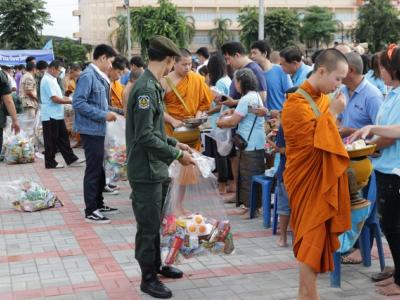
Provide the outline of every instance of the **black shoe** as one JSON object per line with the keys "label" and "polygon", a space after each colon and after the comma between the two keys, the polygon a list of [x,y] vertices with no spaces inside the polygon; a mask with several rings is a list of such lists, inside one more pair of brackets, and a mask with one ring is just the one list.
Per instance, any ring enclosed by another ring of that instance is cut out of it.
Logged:
{"label": "black shoe", "polygon": [[109,213],[116,212],[119,210],[116,208],[112,208],[105,205],[98,210],[102,213]]}
{"label": "black shoe", "polygon": [[98,211],[100,210],[97,210],[93,212],[85,217],[85,221],[88,223],[103,224],[107,224],[111,222],[111,220],[104,216]]}
{"label": "black shoe", "polygon": [[161,298],[165,299],[170,298],[172,297],[172,293],[171,290],[166,287],[158,278],[155,272],[151,272],[146,274],[142,276],[142,281],[140,287],[141,291],[155,298]]}
{"label": "black shoe", "polygon": [[158,275],[159,274],[165,277],[170,278],[179,279],[177,278],[182,278],[183,274],[184,273],[180,270],[174,267],[170,266],[164,266],[158,271]]}

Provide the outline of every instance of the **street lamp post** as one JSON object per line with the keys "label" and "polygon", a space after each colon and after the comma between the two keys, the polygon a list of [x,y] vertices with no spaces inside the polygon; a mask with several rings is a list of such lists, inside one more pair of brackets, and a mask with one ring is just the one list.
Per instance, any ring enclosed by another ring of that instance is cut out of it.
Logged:
{"label": "street lamp post", "polygon": [[123,0],[124,2],[124,8],[126,9],[127,17],[127,34],[128,52],[128,58],[130,59],[132,55],[131,52],[132,47],[131,44],[131,30],[130,13],[129,4],[129,0]]}
{"label": "street lamp post", "polygon": [[259,0],[259,20],[258,35],[258,39],[260,40],[264,40],[264,13],[265,15],[264,6],[264,1],[266,0]]}

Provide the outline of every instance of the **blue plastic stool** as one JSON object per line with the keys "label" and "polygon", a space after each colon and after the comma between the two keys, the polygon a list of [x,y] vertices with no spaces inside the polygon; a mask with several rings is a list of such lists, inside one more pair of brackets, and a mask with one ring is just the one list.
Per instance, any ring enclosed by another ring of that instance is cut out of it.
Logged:
{"label": "blue plastic stool", "polygon": [[371,212],[369,216],[366,221],[361,233],[359,240],[360,249],[363,261],[363,265],[367,267],[371,266],[371,246],[370,233],[372,230],[373,237],[375,238],[377,246],[380,265],[381,271],[385,268],[385,260],[383,247],[381,235],[381,231],[379,221],[376,215],[377,209],[377,191],[375,173],[373,172],[370,178],[370,186],[368,192],[367,198],[371,203]]}
{"label": "blue plastic stool", "polygon": [[252,177],[251,184],[250,207],[249,206],[250,212],[250,218],[254,218],[255,214],[256,206],[256,184],[260,184],[262,188],[262,196],[263,218],[263,223],[264,227],[269,228],[271,227],[271,199],[270,195],[272,186],[274,179],[273,177],[267,177],[264,175],[256,175]]}
{"label": "blue plastic stool", "polygon": [[[367,267],[371,266],[371,260],[370,229],[372,229],[373,235],[376,240],[378,250],[381,272],[385,266],[384,254],[381,236],[381,232],[379,222],[376,216],[376,202],[377,196],[376,191],[376,181],[375,174],[373,171],[370,177],[370,183],[367,195],[367,199],[371,202],[371,212],[364,225],[361,233],[359,239],[360,250],[362,257],[363,265]],[[341,253],[336,251],[333,255],[334,261],[334,271],[330,273],[330,277],[331,287],[341,287]]]}
{"label": "blue plastic stool", "polygon": [[275,196],[274,201],[273,214],[272,231],[273,235],[275,235],[277,234],[278,220],[278,215],[277,208],[279,199],[278,196],[277,190],[275,188]]}

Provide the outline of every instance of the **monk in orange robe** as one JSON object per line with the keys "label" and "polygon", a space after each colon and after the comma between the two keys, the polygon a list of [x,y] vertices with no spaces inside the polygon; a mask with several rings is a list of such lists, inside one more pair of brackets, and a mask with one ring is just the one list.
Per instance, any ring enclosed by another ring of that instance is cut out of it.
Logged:
{"label": "monk in orange robe", "polygon": [[181,49],[182,56],[176,58],[173,71],[164,78],[161,82],[163,87],[166,92],[164,99],[166,108],[165,119],[165,127],[167,135],[176,137],[181,142],[187,143],[196,150],[200,150],[201,144],[199,131],[193,132],[194,141],[190,142],[180,139],[180,135],[174,135],[174,129],[183,125],[182,120],[189,118],[197,118],[201,116],[203,112],[208,111],[214,97],[212,92],[205,82],[204,77],[191,71],[191,53],[185,49]]}
{"label": "monk in orange robe", "polygon": [[111,82],[111,105],[114,107],[121,108],[122,110],[123,106],[123,97],[124,85],[122,85],[118,79]]}
{"label": "monk in orange robe", "polygon": [[333,254],[340,246],[338,235],[351,228],[351,212],[347,173],[349,159],[336,126],[336,115],[344,110],[345,104],[344,96],[340,94],[330,101],[328,94],[340,87],[341,81],[347,74],[348,66],[345,56],[336,49],[327,49],[318,56],[312,75],[303,83],[295,93],[289,95],[284,105],[282,116],[282,123],[286,144],[286,168],[284,174],[284,180],[290,201],[291,213],[291,223],[294,233],[294,254],[299,262],[300,272],[300,282],[298,299],[314,300],[319,298],[316,285],[317,273],[330,271],[334,270]]}

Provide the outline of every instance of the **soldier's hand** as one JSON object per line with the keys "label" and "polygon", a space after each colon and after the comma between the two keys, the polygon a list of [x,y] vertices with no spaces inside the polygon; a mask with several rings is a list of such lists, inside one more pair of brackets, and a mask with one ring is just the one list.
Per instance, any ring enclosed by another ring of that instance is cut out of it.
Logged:
{"label": "soldier's hand", "polygon": [[172,122],[172,126],[175,128],[178,128],[183,126],[184,124],[182,121],[174,119]]}
{"label": "soldier's hand", "polygon": [[179,160],[180,163],[185,166],[191,165],[195,165],[196,164],[194,160],[190,154],[191,153],[189,153],[185,151],[183,151],[183,155]]}
{"label": "soldier's hand", "polygon": [[186,152],[192,153],[192,149],[186,144],[178,142],[176,145],[176,149],[177,148],[183,151],[188,151]]}
{"label": "soldier's hand", "polygon": [[117,117],[117,115],[116,114],[112,112],[108,112],[106,116],[106,121],[111,122],[112,122],[116,121]]}

